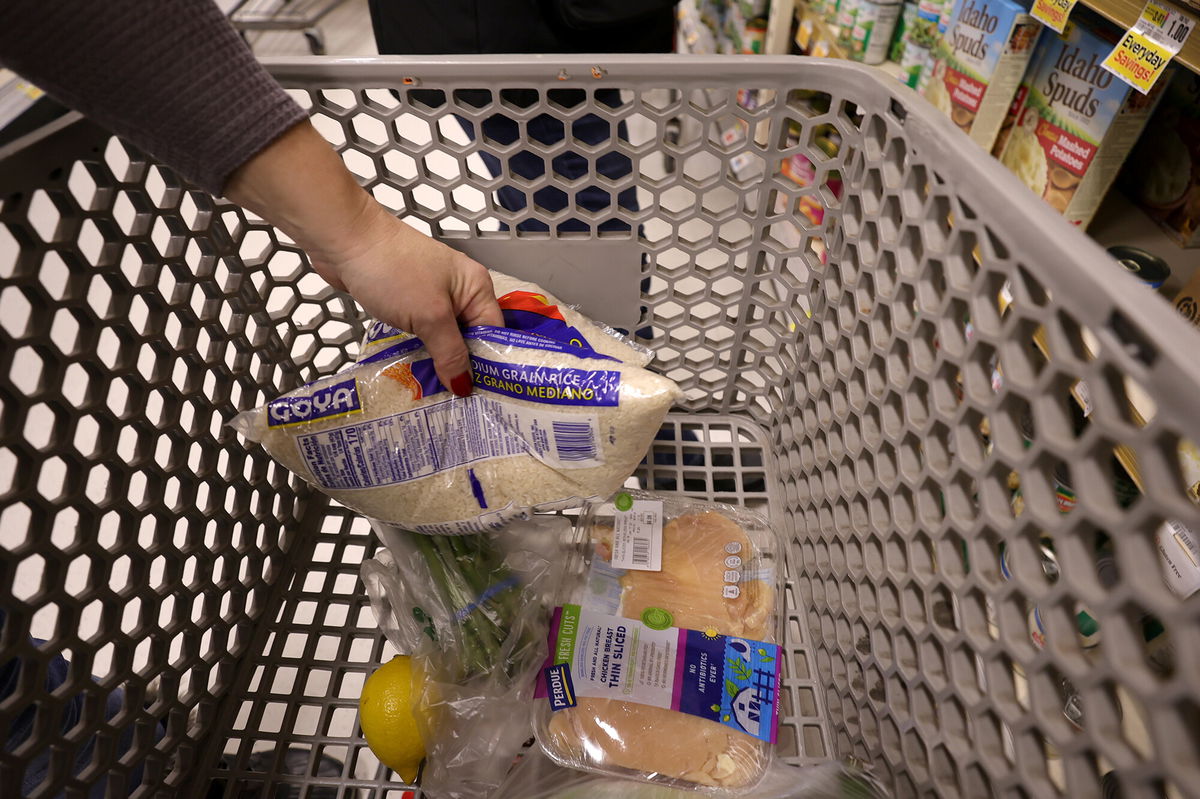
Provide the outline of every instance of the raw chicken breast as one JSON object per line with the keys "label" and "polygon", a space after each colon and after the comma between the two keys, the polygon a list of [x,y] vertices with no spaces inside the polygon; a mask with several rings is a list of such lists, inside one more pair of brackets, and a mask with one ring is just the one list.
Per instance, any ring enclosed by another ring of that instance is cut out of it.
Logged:
{"label": "raw chicken breast", "polygon": [[731,553],[725,548],[731,544],[745,558],[754,549],[744,531],[733,521],[717,511],[683,514],[664,525],[662,558],[663,570],[659,572],[630,570],[622,578],[621,616],[639,619],[646,608],[656,607],[668,610],[674,617],[673,626],[698,630],[713,628],[721,634],[762,640],[770,632],[767,627],[773,602],[772,585],[760,580],[740,583],[738,598],[724,598],[726,559]]}
{"label": "raw chicken breast", "polygon": [[763,771],[763,743],[714,721],[666,709],[606,699],[580,698],[576,707],[555,713],[549,727],[550,745],[562,755],[574,760],[622,767],[650,775],[661,775],[709,786],[724,787],[743,787],[757,782]]}

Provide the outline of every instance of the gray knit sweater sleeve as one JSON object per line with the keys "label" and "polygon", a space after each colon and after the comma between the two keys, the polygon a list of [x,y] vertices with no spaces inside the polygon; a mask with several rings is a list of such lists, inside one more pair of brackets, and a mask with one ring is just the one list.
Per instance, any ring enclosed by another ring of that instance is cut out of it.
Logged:
{"label": "gray knit sweater sleeve", "polygon": [[163,161],[209,192],[219,195],[232,172],[306,115],[260,65],[212,0],[1,0],[0,5],[0,61],[66,105],[76,109]]}

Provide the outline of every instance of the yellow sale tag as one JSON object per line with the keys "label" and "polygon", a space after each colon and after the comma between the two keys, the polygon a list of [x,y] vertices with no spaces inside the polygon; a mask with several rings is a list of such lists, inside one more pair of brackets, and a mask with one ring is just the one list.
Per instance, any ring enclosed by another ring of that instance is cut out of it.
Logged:
{"label": "yellow sale tag", "polygon": [[1034,0],[1030,13],[1045,25],[1058,33],[1062,33],[1072,10],[1077,0]]}
{"label": "yellow sale tag", "polygon": [[1135,31],[1131,30],[1126,32],[1119,43],[1103,62],[1103,67],[1145,95],[1149,92],[1168,65],[1173,55],[1170,51],[1162,47]]}
{"label": "yellow sale tag", "polygon": [[812,57],[827,57],[830,52],[830,47],[828,42],[822,38],[814,46],[811,53]]}
{"label": "yellow sale tag", "polygon": [[1131,30],[1127,31],[1114,49],[1102,64],[1106,69],[1144,94],[1148,93],[1165,69],[1171,58],[1181,50],[1196,23],[1195,19],[1180,10],[1168,7],[1158,0],[1149,0]]}

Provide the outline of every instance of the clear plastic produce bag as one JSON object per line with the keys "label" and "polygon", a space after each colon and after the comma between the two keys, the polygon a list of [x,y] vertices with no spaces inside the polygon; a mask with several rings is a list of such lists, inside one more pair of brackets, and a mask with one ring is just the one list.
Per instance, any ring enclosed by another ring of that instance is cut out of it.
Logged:
{"label": "clear plastic produce bag", "polygon": [[373,526],[386,548],[361,566],[361,575],[379,625],[392,645],[421,662],[423,675],[415,711],[428,754],[422,780],[423,791],[432,798],[483,799],[497,788],[521,747],[532,735],[532,695],[535,678],[545,658],[550,602],[559,589],[563,575],[562,564],[576,547],[570,522],[561,516],[539,516],[514,522],[496,533],[458,536],[429,536],[378,523]]}

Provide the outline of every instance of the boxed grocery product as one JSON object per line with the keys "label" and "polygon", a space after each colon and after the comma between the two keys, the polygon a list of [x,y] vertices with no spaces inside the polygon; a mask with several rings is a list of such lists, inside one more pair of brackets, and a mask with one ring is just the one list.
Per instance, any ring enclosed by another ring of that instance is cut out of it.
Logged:
{"label": "boxed grocery product", "polygon": [[1166,89],[1162,100],[1122,173],[1122,185],[1127,195],[1138,204],[1182,247],[1200,247],[1200,75],[1179,69],[1177,74]]}
{"label": "boxed grocery product", "polygon": [[1161,95],[1161,82],[1149,95],[1143,96],[1100,66],[1116,40],[1115,32],[1099,19],[1078,13],[1085,20],[1069,22],[1061,35],[1043,34],[1036,67],[1026,73],[1020,105],[999,159],[1029,187],[1074,224],[1086,227],[1115,179],[1122,163],[1136,142]]}
{"label": "boxed grocery product", "polygon": [[581,557],[567,568],[578,575],[551,623],[550,657],[536,691],[535,733],[544,752],[562,765],[684,788],[752,788],[770,766],[778,719],[781,626],[777,537],[764,517],[748,510],[673,496],[625,490],[608,502],[589,504],[580,520],[581,537],[589,543]]}
{"label": "boxed grocery product", "polygon": [[1017,0],[957,0],[947,30],[935,49],[934,73],[925,95],[927,99],[950,117],[958,127],[984,148],[991,148],[1033,53],[1043,25]]}
{"label": "boxed grocery product", "polygon": [[[1011,101],[999,128],[994,142],[991,148],[991,153],[996,159],[1000,158],[1010,136],[1029,89],[1029,82],[1040,66],[1042,55],[1049,50],[1044,46],[1038,46],[1033,55],[1026,66],[1024,75],[1014,93]],[[1053,34],[1046,34],[1041,40],[1048,38]]]}

